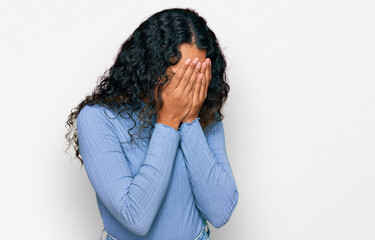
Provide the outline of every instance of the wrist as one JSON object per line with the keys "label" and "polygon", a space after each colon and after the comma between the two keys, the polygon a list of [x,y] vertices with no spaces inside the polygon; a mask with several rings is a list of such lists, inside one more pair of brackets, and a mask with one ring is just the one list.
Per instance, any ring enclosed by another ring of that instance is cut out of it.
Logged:
{"label": "wrist", "polygon": [[160,123],[166,125],[167,125],[177,130],[178,130],[179,126],[180,126],[180,122],[178,121],[173,120],[169,119],[162,119],[157,118],[156,123]]}
{"label": "wrist", "polygon": [[196,117],[191,117],[183,120],[182,123],[186,123],[184,122],[190,123],[195,120],[198,116]]}

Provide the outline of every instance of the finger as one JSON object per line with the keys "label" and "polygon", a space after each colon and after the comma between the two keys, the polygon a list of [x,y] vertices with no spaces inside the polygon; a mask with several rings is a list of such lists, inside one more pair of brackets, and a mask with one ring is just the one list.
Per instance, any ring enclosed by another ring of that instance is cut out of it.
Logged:
{"label": "finger", "polygon": [[202,86],[201,87],[202,83],[202,79],[203,75],[202,73],[199,73],[197,77],[196,83],[194,89],[194,100],[196,101],[200,99],[200,93]]}
{"label": "finger", "polygon": [[188,97],[190,106],[192,106],[193,102],[194,103],[196,96],[196,94],[194,90],[196,85],[197,85],[197,80],[195,80],[192,88],[193,90],[188,93]]}
{"label": "finger", "polygon": [[199,97],[201,99],[203,99],[204,93],[206,89],[206,85],[207,77],[206,79],[207,65],[205,61],[204,63],[204,67],[202,67],[202,71],[201,72],[202,76],[202,80],[200,92]]}
{"label": "finger", "polygon": [[[193,72],[195,75],[193,76],[191,75],[189,79],[186,81],[187,80],[182,80],[179,86],[179,88],[181,84],[182,86],[182,82],[186,82],[187,84],[184,89],[185,94],[187,92],[193,91],[192,90],[193,88],[195,83],[196,83],[196,76],[198,72],[199,72],[201,68],[201,64],[202,63],[198,62]],[[195,78],[193,78],[194,76],[195,76]]]}
{"label": "finger", "polygon": [[194,91],[190,91],[188,94],[188,97],[189,101],[192,101],[192,99],[194,96]]}
{"label": "finger", "polygon": [[199,74],[201,67],[201,63],[199,62],[195,67],[192,75],[191,76],[189,82],[190,80],[189,84],[191,84],[190,86],[186,87],[185,87],[184,91],[190,91],[195,88],[197,76]]}
{"label": "finger", "polygon": [[176,73],[168,83],[172,89],[176,89],[180,82],[186,70],[190,65],[191,63],[191,59],[189,58],[187,59],[186,59],[184,63],[180,64],[180,65]]}
{"label": "finger", "polygon": [[194,68],[198,65],[198,58],[194,58],[194,59],[190,65],[188,67],[182,76],[177,87],[180,88],[185,89],[188,84],[189,84],[190,78],[193,72],[194,72]]}

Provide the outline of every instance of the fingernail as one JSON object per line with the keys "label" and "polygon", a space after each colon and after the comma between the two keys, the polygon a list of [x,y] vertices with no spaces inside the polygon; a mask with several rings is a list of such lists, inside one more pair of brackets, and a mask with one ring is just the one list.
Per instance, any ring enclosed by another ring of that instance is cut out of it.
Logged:
{"label": "fingernail", "polygon": [[199,61],[198,64],[196,66],[197,70],[198,69],[201,67],[201,63]]}
{"label": "fingernail", "polygon": [[185,62],[185,64],[189,64],[191,60],[189,57]]}
{"label": "fingernail", "polygon": [[194,58],[193,63],[196,64],[197,64],[198,60],[198,58]]}
{"label": "fingernail", "polygon": [[206,67],[206,63],[205,61],[202,65],[202,68],[205,68]]}

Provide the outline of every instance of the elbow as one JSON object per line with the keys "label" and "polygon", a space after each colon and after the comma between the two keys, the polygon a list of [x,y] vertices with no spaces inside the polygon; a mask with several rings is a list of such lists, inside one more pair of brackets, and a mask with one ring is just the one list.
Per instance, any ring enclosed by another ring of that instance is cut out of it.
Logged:
{"label": "elbow", "polygon": [[149,232],[151,228],[154,219],[147,216],[147,213],[143,211],[137,211],[135,207],[131,203],[131,201],[126,201],[123,208],[122,207],[120,222],[124,227],[134,234],[138,236],[146,236]]}
{"label": "elbow", "polygon": [[215,211],[216,214],[212,214],[210,218],[207,218],[207,220],[211,223],[213,227],[217,228],[221,228],[223,226],[228,222],[232,215],[238,203],[239,195],[238,190],[236,189],[234,197],[234,199],[232,202],[231,206],[226,212],[222,213],[219,212],[221,211]]}
{"label": "elbow", "polygon": [[147,235],[150,230],[150,228],[139,228],[137,229],[132,231],[134,234],[139,236],[144,237]]}
{"label": "elbow", "polygon": [[147,221],[147,219],[145,218],[139,219],[141,218],[128,218],[129,215],[123,213],[122,216],[123,217],[121,223],[124,227],[134,234],[138,236],[142,236],[143,237],[147,235],[151,229],[152,221]]}
{"label": "elbow", "polygon": [[141,225],[133,225],[130,227],[127,228],[134,234],[142,237],[146,236],[149,232],[150,230],[150,226],[148,226],[144,224],[139,224]]}
{"label": "elbow", "polygon": [[152,225],[152,220],[149,225],[148,223],[145,224],[140,224],[137,228],[135,232],[138,235],[143,237],[147,235],[148,235],[148,234],[150,230]]}

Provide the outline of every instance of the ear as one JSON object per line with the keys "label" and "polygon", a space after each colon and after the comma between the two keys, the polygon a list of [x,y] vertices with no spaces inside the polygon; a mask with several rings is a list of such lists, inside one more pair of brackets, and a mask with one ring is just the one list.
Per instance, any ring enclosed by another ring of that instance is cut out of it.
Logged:
{"label": "ear", "polygon": [[[168,67],[166,70],[166,74],[168,79],[170,79],[174,76],[173,75],[171,67]],[[167,79],[162,79],[165,80]]]}
{"label": "ear", "polygon": [[175,64],[178,62],[177,56],[174,56],[169,59],[170,61],[170,63]]}

